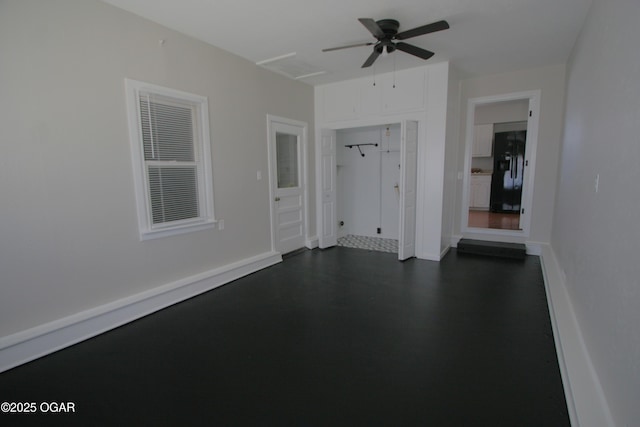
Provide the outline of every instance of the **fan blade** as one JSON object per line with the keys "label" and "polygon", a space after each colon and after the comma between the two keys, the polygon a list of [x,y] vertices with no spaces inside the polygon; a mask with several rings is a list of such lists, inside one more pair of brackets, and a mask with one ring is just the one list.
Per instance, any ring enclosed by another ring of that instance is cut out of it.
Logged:
{"label": "fan blade", "polygon": [[365,46],[369,46],[374,44],[374,42],[365,42],[367,43],[362,43],[349,45],[337,47],[322,49],[322,52],[326,52],[343,49],[355,47]]}
{"label": "fan blade", "polygon": [[377,23],[373,19],[369,18],[360,18],[358,19],[377,39],[381,39],[385,37],[385,35],[383,31]]}
{"label": "fan blade", "polygon": [[398,40],[402,40],[426,34],[443,30],[450,28],[449,25],[445,20],[440,21],[429,24],[409,30],[401,32],[396,34],[394,38]]}
{"label": "fan blade", "polygon": [[420,48],[419,47],[402,42],[399,42],[395,44],[396,49],[403,51],[410,54],[421,58],[426,60],[432,57],[434,54],[433,52]]}
{"label": "fan blade", "polygon": [[378,57],[380,55],[375,48],[372,54],[371,54],[362,66],[361,68],[366,68],[372,65]]}

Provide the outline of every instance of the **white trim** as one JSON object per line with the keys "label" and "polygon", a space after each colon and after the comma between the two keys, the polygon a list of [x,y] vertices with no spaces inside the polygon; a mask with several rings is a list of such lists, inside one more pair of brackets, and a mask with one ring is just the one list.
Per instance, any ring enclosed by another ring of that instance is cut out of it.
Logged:
{"label": "white trim", "polygon": [[[211,152],[211,141],[209,123],[208,98],[203,96],[135,80],[125,78],[125,96],[127,108],[129,134],[132,162],[140,241],[211,228],[216,226],[214,207],[212,165]],[[149,193],[146,172],[139,115],[140,108],[139,97],[139,92],[148,92],[188,102],[197,107],[197,113],[196,118],[198,123],[196,148],[202,166],[198,168],[198,199],[200,206],[199,218],[180,224],[166,224],[160,227],[154,227],[151,220],[151,208],[149,204]]]}
{"label": "white trim", "polygon": [[170,283],[100,306],[20,332],[0,338],[0,372],[4,371],[90,338],[192,297],[220,286],[282,261],[281,255],[273,252],[268,252],[220,267]]}
{"label": "white trim", "polygon": [[318,247],[319,243],[318,237],[317,236],[313,236],[311,237],[306,239],[305,242],[305,246],[309,249],[314,249]]}
{"label": "white trim", "polygon": [[[530,229],[533,197],[539,124],[541,90],[526,91],[468,99],[465,145],[465,158],[464,162],[461,223],[461,229],[463,233],[472,233],[499,236],[522,237],[529,237]],[[525,158],[529,163],[524,172],[524,185],[521,204],[525,211],[520,217],[521,221],[521,230],[503,230],[468,227],[470,174],[471,169],[475,114],[476,107],[497,102],[529,100],[529,110],[533,113],[528,119]]]}
{"label": "white trim", "polygon": [[260,66],[285,59],[291,58],[296,56],[296,52],[290,52],[292,53],[285,54],[267,59],[256,62],[256,65]]}
{"label": "white trim", "polygon": [[293,78],[296,80],[298,80],[302,79],[316,76],[321,75],[326,73],[326,71],[317,71],[319,72],[314,72],[299,76]]}
{"label": "white trim", "polygon": [[141,241],[150,240],[174,235],[187,233],[204,230],[210,228],[214,228],[218,221],[212,219],[204,222],[200,221],[195,223],[184,224],[184,225],[173,226],[167,229],[160,229],[148,232],[141,233],[140,238]]}
{"label": "white trim", "polygon": [[442,250],[440,254],[440,259],[439,261],[448,253],[451,247],[450,245],[446,245]]}
{"label": "white trim", "polygon": [[542,246],[545,244],[538,242],[525,242],[526,250],[526,254],[528,255],[541,256],[542,254]]}
{"label": "white trim", "polygon": [[431,261],[441,261],[442,257],[441,253],[433,253],[423,252],[420,254],[417,253],[416,257],[420,259]]}
{"label": "white trim", "polygon": [[423,253],[423,234],[422,230],[423,226],[424,208],[423,202],[425,190],[423,186],[424,164],[420,162],[427,156],[426,139],[426,122],[423,112],[418,112],[371,118],[352,121],[324,123],[322,128],[318,127],[316,129],[316,211],[317,233],[322,233],[322,187],[322,174],[320,145],[321,143],[323,130],[337,131],[379,126],[385,126],[391,124],[399,124],[402,128],[407,121],[415,121],[418,125],[418,134],[417,153],[418,157],[416,169],[416,190],[414,250],[417,258],[436,261],[440,261],[442,257],[438,255]]}
{"label": "white trim", "polygon": [[594,369],[583,339],[566,287],[565,279],[554,252],[550,245],[541,245],[541,263],[554,338],[571,424],[575,427],[599,427],[614,426],[613,418],[597,375]]}

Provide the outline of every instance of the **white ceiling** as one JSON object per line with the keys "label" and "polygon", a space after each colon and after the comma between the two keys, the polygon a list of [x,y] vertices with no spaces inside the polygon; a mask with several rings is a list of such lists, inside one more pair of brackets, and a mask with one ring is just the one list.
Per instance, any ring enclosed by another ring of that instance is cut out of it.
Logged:
{"label": "white ceiling", "polygon": [[300,80],[314,85],[372,74],[373,70],[360,68],[372,51],[372,47],[367,46],[323,53],[320,49],[376,40],[359,22],[357,18],[396,19],[401,23],[399,32],[443,19],[449,21],[450,29],[405,40],[437,54],[426,62],[403,52],[397,52],[376,60],[375,73],[391,71],[395,65],[397,70],[448,60],[466,77],[470,77],[565,62],[581,28],[592,0],[292,0],[103,0],[109,3],[183,33],[187,34],[255,62],[294,53],[296,62],[312,71],[325,71],[320,75]]}

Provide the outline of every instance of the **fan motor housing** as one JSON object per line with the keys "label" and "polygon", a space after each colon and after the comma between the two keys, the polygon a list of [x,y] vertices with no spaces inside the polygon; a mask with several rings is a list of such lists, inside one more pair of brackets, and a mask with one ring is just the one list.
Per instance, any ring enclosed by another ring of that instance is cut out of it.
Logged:
{"label": "fan motor housing", "polygon": [[384,19],[376,22],[388,38],[391,38],[397,34],[400,25],[398,21],[391,19]]}

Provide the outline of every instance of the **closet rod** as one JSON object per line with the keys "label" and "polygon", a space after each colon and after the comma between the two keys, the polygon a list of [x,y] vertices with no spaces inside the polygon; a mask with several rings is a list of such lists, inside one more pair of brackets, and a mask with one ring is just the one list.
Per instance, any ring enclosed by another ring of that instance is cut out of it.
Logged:
{"label": "closet rod", "polygon": [[376,143],[363,143],[359,144],[353,144],[345,145],[346,148],[350,148],[357,147],[362,157],[366,156],[365,155],[362,151],[360,147],[363,146],[376,146],[376,147],[380,144]]}

